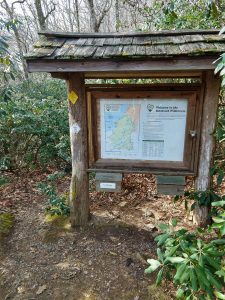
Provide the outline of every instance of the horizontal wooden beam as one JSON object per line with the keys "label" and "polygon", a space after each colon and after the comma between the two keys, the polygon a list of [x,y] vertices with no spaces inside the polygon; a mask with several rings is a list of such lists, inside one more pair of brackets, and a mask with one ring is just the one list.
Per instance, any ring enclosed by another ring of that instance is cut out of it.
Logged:
{"label": "horizontal wooden beam", "polygon": [[43,35],[51,37],[56,37],[77,38],[94,38],[98,37],[100,38],[105,37],[107,38],[112,37],[110,38],[117,37],[124,37],[145,36],[165,36],[170,35],[168,36],[187,35],[209,34],[218,34],[220,30],[216,29],[210,29],[192,30],[187,29],[189,30],[182,29],[184,30],[169,30],[157,31],[139,32],[117,33],[104,33],[106,32],[100,33],[85,33],[63,32],[45,31],[41,31],[40,30],[39,35]]}
{"label": "horizontal wooden beam", "polygon": [[29,72],[73,72],[87,72],[91,73],[98,72],[115,72],[119,75],[123,72],[129,71],[134,72],[141,72],[152,71],[156,72],[173,71],[193,71],[214,70],[215,66],[213,63],[217,57],[213,56],[213,57],[176,58],[164,59],[132,60],[92,60],[62,61],[41,59],[33,60],[27,60],[28,68]]}
{"label": "horizontal wooden beam", "polygon": [[190,72],[176,71],[178,72],[175,71],[171,73],[171,71],[157,72],[147,72],[149,71],[141,72],[133,72],[129,71],[131,72],[125,72],[118,74],[118,72],[86,72],[85,74],[85,78],[88,79],[119,79],[140,78],[200,78],[202,74],[202,72],[189,71]]}
{"label": "horizontal wooden beam", "polygon": [[194,91],[198,90],[201,86],[201,83],[180,83],[164,83],[144,84],[127,84],[121,83],[123,84],[85,84],[85,88],[87,92],[98,91],[115,91],[117,92],[122,90],[122,91],[126,90],[127,91],[168,91],[174,90],[183,91]]}
{"label": "horizontal wooden beam", "polygon": [[140,170],[134,169],[116,169],[108,168],[110,169],[102,168],[90,168],[86,170],[89,173],[93,172],[116,173],[123,173],[130,174],[128,173],[137,174],[145,174],[164,175],[169,175],[173,176],[177,175],[188,176],[193,176],[196,174],[193,172],[188,171],[166,170],[147,169],[138,169]]}

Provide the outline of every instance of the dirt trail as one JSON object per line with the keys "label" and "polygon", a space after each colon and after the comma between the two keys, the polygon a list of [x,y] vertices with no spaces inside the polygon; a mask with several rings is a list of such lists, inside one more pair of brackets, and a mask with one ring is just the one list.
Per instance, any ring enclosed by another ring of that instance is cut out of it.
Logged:
{"label": "dirt trail", "polygon": [[[155,280],[144,274],[144,269],[146,268],[145,259],[154,255],[156,246],[152,235],[156,227],[156,214],[164,216],[160,218],[165,219],[163,208],[169,214],[180,209],[165,198],[161,210],[156,211],[156,201],[160,206],[160,201],[152,195],[146,193],[141,183],[144,179],[139,178],[139,185],[146,200],[141,202],[141,193],[133,190],[136,197],[131,201],[128,194],[119,200],[113,194],[101,195],[94,192],[91,196],[92,200],[92,210],[93,216],[88,227],[84,229],[71,229],[68,220],[62,218],[51,221],[47,221],[44,214],[44,208],[46,200],[36,189],[36,178],[34,173],[34,177],[30,176],[25,178],[19,177],[2,190],[1,203],[8,203],[3,209],[13,211],[16,219],[13,231],[2,243],[2,255],[0,263],[0,300],[13,299],[38,299],[111,300],[169,300],[170,286],[166,287],[163,291],[149,287]],[[68,179],[59,184],[59,190],[64,192],[68,185]],[[127,193],[125,187],[123,193]]]}

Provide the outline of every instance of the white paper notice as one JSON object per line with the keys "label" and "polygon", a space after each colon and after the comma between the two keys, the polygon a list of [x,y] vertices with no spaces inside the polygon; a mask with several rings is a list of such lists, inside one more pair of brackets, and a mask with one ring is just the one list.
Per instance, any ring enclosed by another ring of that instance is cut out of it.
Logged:
{"label": "white paper notice", "polygon": [[185,135],[188,100],[184,99],[130,99],[109,99],[111,100],[100,99],[101,149],[101,158],[124,159],[147,160],[174,161],[183,161]]}
{"label": "white paper notice", "polygon": [[109,183],[103,182],[101,183],[100,184],[100,188],[109,189],[116,189],[116,183]]}

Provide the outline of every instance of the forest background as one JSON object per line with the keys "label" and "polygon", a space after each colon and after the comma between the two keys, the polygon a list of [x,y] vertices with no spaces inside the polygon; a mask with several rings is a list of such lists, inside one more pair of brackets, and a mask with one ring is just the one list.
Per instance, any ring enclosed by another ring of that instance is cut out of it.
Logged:
{"label": "forest background", "polygon": [[1,104],[0,113],[0,169],[34,168],[38,166],[56,165],[58,167],[70,163],[70,155],[66,93],[66,87],[64,82],[52,79],[48,74],[28,74],[24,57],[32,49],[32,45],[38,40],[38,31],[47,30],[56,31],[97,32],[149,31],[171,29],[200,29],[222,28],[225,20],[225,1],[221,0],[168,0],[164,1],[140,0],[18,0],[14,1],[8,0],[0,0],[0,28],[1,32],[0,41],[0,99]]}
{"label": "forest background", "polygon": [[[224,30],[225,18],[225,0],[82,0],[0,0],[0,172],[0,186],[5,184],[7,180],[6,171],[14,172],[39,168],[43,170],[49,168],[66,171],[70,169],[70,153],[67,104],[67,94],[65,82],[51,78],[49,74],[28,74],[24,56],[31,51],[33,44],[38,40],[38,32],[46,30],[66,32],[112,32],[145,31],[183,29],[210,29],[215,28]],[[204,203],[209,200],[208,204],[219,208],[214,210],[213,224],[207,233],[214,235],[211,241],[204,240],[205,231],[198,231],[191,235],[186,231],[170,231],[171,226],[166,225],[160,229],[165,232],[157,238],[158,246],[157,255],[159,260],[149,259],[150,266],[146,271],[150,273],[158,269],[157,283],[161,282],[166,269],[172,274],[174,285],[178,286],[177,298],[186,299],[225,299],[224,292],[225,269],[224,254],[225,216],[225,198],[217,187],[222,184],[224,175],[225,155],[225,103],[222,89],[221,91],[216,133],[217,148],[212,175],[216,175],[214,188],[202,193],[190,193],[186,195],[192,200]],[[54,190],[42,185],[42,190],[48,194],[49,198],[61,205],[61,213],[68,212],[68,208]],[[224,73],[225,55],[221,56],[217,69],[223,77]],[[176,221],[172,221],[172,227],[176,227]],[[180,276],[181,271],[189,277]]]}

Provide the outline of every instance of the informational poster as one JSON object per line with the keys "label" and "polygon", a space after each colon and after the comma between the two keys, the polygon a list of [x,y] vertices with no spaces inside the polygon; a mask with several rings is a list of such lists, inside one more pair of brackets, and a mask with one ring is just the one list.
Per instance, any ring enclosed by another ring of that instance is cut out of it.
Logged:
{"label": "informational poster", "polygon": [[100,99],[100,118],[101,150],[101,158],[112,159],[154,160],[167,161],[183,161],[185,136],[188,101],[187,99]]}

